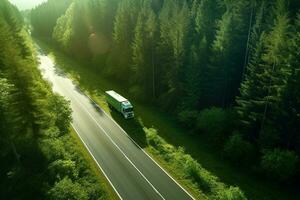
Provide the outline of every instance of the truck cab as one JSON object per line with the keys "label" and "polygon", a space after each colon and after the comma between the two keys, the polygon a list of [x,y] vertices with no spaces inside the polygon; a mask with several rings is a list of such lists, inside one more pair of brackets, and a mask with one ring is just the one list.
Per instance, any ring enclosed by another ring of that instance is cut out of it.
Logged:
{"label": "truck cab", "polygon": [[122,103],[122,112],[123,116],[127,119],[135,117],[134,116],[133,107],[129,101],[128,100],[123,102]]}

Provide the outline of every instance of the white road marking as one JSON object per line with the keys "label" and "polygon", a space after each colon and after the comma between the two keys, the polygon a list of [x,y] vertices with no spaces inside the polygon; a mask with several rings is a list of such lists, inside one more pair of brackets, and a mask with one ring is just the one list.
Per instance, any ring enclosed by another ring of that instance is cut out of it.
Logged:
{"label": "white road marking", "polygon": [[120,200],[124,200],[123,199],[116,189],[115,187],[108,177],[105,172],[100,165],[96,159],[91,152],[89,148],[84,141],[80,135],[78,131],[72,123],[71,124],[72,128],[74,129],[80,139],[84,145],[85,147],[88,151],[94,160],[101,171],[104,175],[105,177],[108,181],[116,193]]}
{"label": "white road marking", "polygon": [[166,175],[170,178],[187,194],[194,200],[196,200],[191,194],[177,182],[174,178],[159,165],[145,150],[131,138],[123,128],[110,116],[93,100],[90,96],[85,94],[99,109],[101,109],[102,112],[118,126],[121,130],[134,144],[138,146],[140,150],[156,164]]}
{"label": "white road marking", "polygon": [[[116,124],[119,128],[135,145],[149,158],[160,168],[163,172],[177,184],[187,195],[194,200],[196,199],[184,188],[167,172],[152,158],[149,154],[134,141],[118,123],[101,108],[89,95],[85,94],[82,96],[85,96],[89,98],[106,116]],[[132,162],[116,144],[106,132],[98,123],[90,113],[84,108],[95,122],[96,122],[97,126],[99,126],[101,130],[103,130],[105,134],[121,152],[125,157],[137,170],[142,176],[152,187],[160,196],[164,199],[160,193],[157,190],[138,169]],[[114,189],[120,199],[122,200],[122,198],[110,180],[107,176],[104,171],[96,160],[92,153],[91,153],[89,149],[79,134],[76,129],[72,123],[72,126],[77,133],[83,143],[95,161],[98,166]],[[72,93],[71,96],[78,102],[76,98],[75,99]],[[51,67],[55,68],[54,65]],[[82,105],[80,102],[78,103]]]}
{"label": "white road marking", "polygon": [[[146,181],[154,190],[163,200],[165,200],[165,199],[159,192],[152,184],[144,175],[135,165],[122,150],[113,140],[106,131],[102,128],[97,121],[92,115],[85,107],[83,104],[74,97],[73,94],[69,93],[71,95],[72,95],[75,100],[76,101],[77,101],[88,114],[93,120],[97,125],[104,133],[108,138],[114,145],[123,155],[129,162],[139,173]],[[85,96],[84,94],[83,96]]]}

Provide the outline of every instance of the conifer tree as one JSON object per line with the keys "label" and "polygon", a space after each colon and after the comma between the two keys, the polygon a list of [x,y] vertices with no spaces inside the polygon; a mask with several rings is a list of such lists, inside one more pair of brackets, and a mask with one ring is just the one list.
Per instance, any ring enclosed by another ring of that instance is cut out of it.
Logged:
{"label": "conifer tree", "polygon": [[165,86],[167,91],[163,94],[162,98],[166,107],[177,107],[178,102],[174,101],[178,95],[182,93],[183,72],[183,68],[184,64],[187,60],[187,56],[188,50],[187,46],[188,44],[188,37],[190,29],[190,10],[186,1],[181,2],[168,0],[169,1],[165,1],[160,15],[160,32],[161,38],[160,45],[162,57],[163,64],[160,66],[165,74],[164,81]]}
{"label": "conifer tree", "polygon": [[249,8],[249,2],[244,0],[236,0],[234,1],[221,1],[226,10],[218,24],[216,35],[212,47],[212,54],[209,72],[211,77],[210,81],[211,87],[210,86],[211,96],[210,101],[213,105],[217,105],[225,107],[229,106],[233,101],[240,84],[243,61],[243,56],[245,51],[247,40],[248,31],[246,24],[248,24],[250,15]]}
{"label": "conifer tree", "polygon": [[300,41],[300,12],[295,21],[295,27],[294,32],[291,43],[290,54],[291,56],[290,61],[291,75],[288,81],[283,93],[283,101],[281,107],[282,113],[281,119],[282,135],[282,139],[284,144],[286,148],[295,149],[300,153],[300,64],[300,45],[299,47]]}
{"label": "conifer tree", "polygon": [[267,124],[276,123],[276,118],[282,114],[278,106],[282,100],[282,91],[285,86],[290,73],[289,60],[290,30],[290,26],[287,12],[284,1],[278,0],[274,9],[275,20],[270,32],[268,33],[262,33],[260,40],[256,48],[256,52],[252,57],[252,59],[248,68],[248,73],[246,79],[243,83],[241,89],[241,96],[237,99],[239,113],[243,122],[250,126],[249,132],[251,133],[252,138],[255,138],[259,132],[263,131],[263,130]]}
{"label": "conifer tree", "polygon": [[137,86],[133,90],[146,98],[154,98],[156,90],[156,72],[155,74],[156,68],[155,56],[156,43],[158,35],[157,26],[156,16],[154,12],[151,7],[151,1],[144,1],[144,5],[139,14],[135,30],[135,34],[133,44],[133,68],[132,66],[133,74],[133,84]]}
{"label": "conifer tree", "polygon": [[113,75],[117,78],[122,81],[128,82],[129,77],[130,73],[130,66],[132,62],[131,57],[132,59],[132,50],[131,46],[134,36],[134,29],[137,21],[138,11],[140,7],[140,1],[129,0],[125,0],[120,2],[115,18],[113,34],[113,48],[107,65],[111,67],[107,71],[108,75]]}

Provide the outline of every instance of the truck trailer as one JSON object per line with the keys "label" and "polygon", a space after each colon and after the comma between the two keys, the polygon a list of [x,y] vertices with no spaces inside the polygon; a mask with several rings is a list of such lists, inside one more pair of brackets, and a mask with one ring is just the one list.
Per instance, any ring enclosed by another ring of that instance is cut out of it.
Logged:
{"label": "truck trailer", "polygon": [[123,115],[125,119],[133,118],[134,116],[133,107],[131,103],[125,98],[119,94],[114,91],[110,90],[112,91],[107,91],[105,92],[106,96],[106,100],[109,105],[109,106],[113,108],[119,112]]}

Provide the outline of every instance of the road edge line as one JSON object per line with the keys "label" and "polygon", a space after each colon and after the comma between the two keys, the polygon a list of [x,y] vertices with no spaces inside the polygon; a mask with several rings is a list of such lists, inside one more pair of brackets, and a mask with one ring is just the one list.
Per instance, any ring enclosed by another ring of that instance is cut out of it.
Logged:
{"label": "road edge line", "polygon": [[142,147],[133,140],[119,124],[110,116],[106,113],[104,109],[103,109],[88,95],[84,93],[99,109],[101,109],[102,112],[117,125],[128,138],[130,138],[131,141],[135,143],[134,144],[138,146],[142,152],[154,162],[165,174],[175,182],[178,186],[194,200],[197,200],[184,188],[164,169],[145,151]]}
{"label": "road edge line", "polygon": [[112,187],[113,189],[116,193],[120,200],[124,200],[123,199],[119,193],[116,189],[115,187],[110,180],[100,165],[96,159],[91,152],[89,148],[83,140],[82,138],[73,124],[72,122],[71,125],[74,130],[84,145],[85,147],[88,151],[91,156],[92,156],[93,160],[94,160],[101,171]]}
{"label": "road edge line", "polygon": [[107,137],[112,143],[121,153],[128,161],[138,172],[142,177],[142,178],[146,180],[146,181],[159,196],[164,200],[166,199],[163,196],[155,187],[147,178],[136,166],[129,158],[124,152],[116,143],[109,135],[104,129],[97,121],[95,118],[82,103],[75,98],[75,102],[76,100],[88,114],[95,122],[98,127],[102,130]]}

